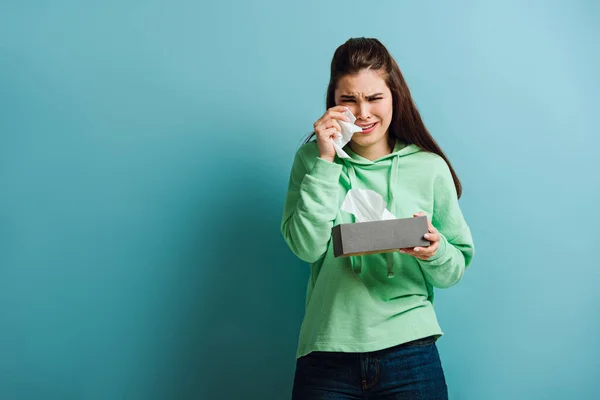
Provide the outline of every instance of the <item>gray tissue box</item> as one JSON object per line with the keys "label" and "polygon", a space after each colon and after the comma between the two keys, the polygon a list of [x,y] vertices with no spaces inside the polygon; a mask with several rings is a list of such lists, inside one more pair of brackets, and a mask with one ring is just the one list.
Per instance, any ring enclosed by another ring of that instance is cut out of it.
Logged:
{"label": "gray tissue box", "polygon": [[419,246],[427,246],[431,243],[423,238],[424,234],[428,232],[427,216],[419,216],[419,217],[395,219],[389,220],[340,224],[332,228],[332,237],[335,257],[381,253],[397,251],[401,248],[409,248]]}

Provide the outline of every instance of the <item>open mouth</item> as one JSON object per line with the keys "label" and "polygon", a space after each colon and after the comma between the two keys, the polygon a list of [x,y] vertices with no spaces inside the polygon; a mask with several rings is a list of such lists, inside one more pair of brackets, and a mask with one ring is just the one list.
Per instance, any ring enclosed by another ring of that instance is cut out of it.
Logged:
{"label": "open mouth", "polygon": [[361,126],[362,130],[363,131],[358,133],[360,133],[367,134],[373,131],[377,125],[378,124],[377,122],[370,125],[365,126]]}

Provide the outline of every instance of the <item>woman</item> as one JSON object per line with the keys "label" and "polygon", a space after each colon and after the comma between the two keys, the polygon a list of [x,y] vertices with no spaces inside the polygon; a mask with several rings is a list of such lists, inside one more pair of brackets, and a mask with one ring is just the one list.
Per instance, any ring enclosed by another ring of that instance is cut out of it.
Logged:
{"label": "woman", "polygon": [[[314,123],[314,140],[309,140],[298,150],[293,163],[281,226],[283,236],[291,249],[299,258],[309,263],[311,272],[307,290],[305,315],[300,333],[292,399],[447,399],[447,388],[435,342],[442,334],[433,307],[433,287],[448,288],[459,281],[473,256],[473,244],[470,232],[458,204],[462,186],[449,161],[425,127],[398,66],[385,47],[376,39],[359,38],[349,40],[338,48],[333,57],[327,96],[327,112]],[[387,201],[387,208],[397,219],[426,214],[430,230],[425,236],[430,246],[404,249],[392,253],[334,258],[331,240],[331,228],[337,224],[354,222],[353,216],[339,209],[350,188],[370,189],[378,193]],[[362,128],[343,149],[350,158],[338,158],[332,140],[342,131],[338,121],[347,121],[346,109],[356,117],[355,124]]]}

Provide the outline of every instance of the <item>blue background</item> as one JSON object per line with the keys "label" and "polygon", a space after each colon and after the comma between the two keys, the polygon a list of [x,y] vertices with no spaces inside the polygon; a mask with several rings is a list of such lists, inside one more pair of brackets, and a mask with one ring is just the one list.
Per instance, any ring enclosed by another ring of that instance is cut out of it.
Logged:
{"label": "blue background", "polygon": [[428,127],[450,157],[463,183],[462,209],[472,229],[477,249],[474,264],[457,287],[437,292],[436,307],[445,335],[439,344],[452,399],[592,399],[598,392],[600,308],[594,294],[600,279],[597,251],[598,203],[598,117],[600,106],[600,3],[592,1],[472,1],[288,2],[105,1],[3,1],[0,7],[0,399],[288,399],[293,375],[296,340],[302,316],[308,268],[289,252],[278,230],[291,160],[301,141],[324,110],[329,63],[336,47],[352,36],[379,37],[397,59]]}

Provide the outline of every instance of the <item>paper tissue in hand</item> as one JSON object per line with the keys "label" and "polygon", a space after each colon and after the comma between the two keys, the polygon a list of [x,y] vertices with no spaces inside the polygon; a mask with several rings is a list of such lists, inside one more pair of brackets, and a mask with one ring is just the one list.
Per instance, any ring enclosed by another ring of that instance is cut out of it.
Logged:
{"label": "paper tissue in hand", "polygon": [[340,224],[332,228],[332,237],[335,257],[382,253],[397,251],[402,248],[410,248],[418,246],[427,246],[431,243],[423,238],[428,229],[427,216],[398,219],[386,209],[386,204],[383,198],[377,193],[371,190],[351,189],[346,196],[341,209],[354,215],[356,223]]}
{"label": "paper tissue in hand", "polygon": [[345,114],[349,121],[350,122],[337,120],[342,131],[335,139],[332,139],[334,147],[339,158],[350,158],[348,154],[342,149],[351,139],[355,132],[362,132],[362,128],[354,124],[356,120],[355,116],[351,113],[349,109],[346,109]]}

